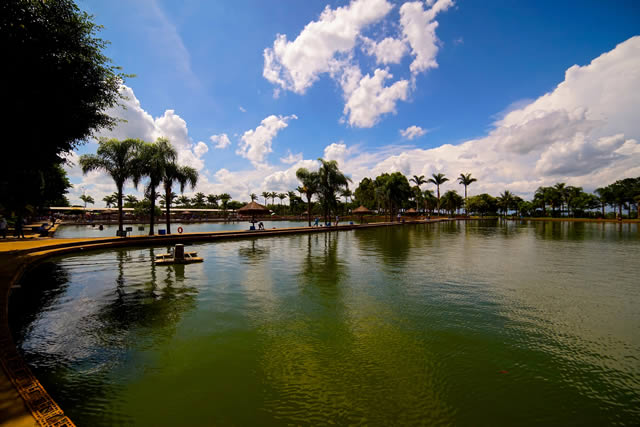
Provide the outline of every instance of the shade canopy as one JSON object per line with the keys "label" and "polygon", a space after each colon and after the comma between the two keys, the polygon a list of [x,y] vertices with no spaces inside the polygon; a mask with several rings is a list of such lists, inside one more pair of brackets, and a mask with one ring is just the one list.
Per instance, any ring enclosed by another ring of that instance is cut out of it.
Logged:
{"label": "shade canopy", "polygon": [[352,211],[353,214],[369,214],[373,212],[361,205],[361,206],[357,208]]}
{"label": "shade canopy", "polygon": [[415,214],[418,212],[413,208],[411,208],[407,210],[406,209],[405,213],[410,215]]}
{"label": "shade canopy", "polygon": [[236,212],[243,215],[254,215],[267,214],[271,211],[262,205],[261,205],[254,201],[252,201],[241,208]]}

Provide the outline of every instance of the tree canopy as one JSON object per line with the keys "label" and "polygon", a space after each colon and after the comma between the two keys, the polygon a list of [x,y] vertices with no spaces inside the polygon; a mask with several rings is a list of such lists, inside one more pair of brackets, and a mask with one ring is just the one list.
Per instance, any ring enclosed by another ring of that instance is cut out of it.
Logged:
{"label": "tree canopy", "polygon": [[[105,112],[118,102],[120,84],[125,76],[103,53],[107,42],[95,36],[100,28],[89,15],[82,11],[70,0],[3,0],[0,4],[0,50],[3,56],[3,65],[0,69],[0,78],[3,83],[3,114],[4,132],[3,157],[17,161],[6,162],[0,170],[0,198],[5,208],[12,210],[43,201],[37,197],[44,177],[52,172],[51,165],[61,165],[65,154],[93,135],[96,130],[113,126],[117,121]],[[15,192],[23,192],[23,197],[15,197]]]}

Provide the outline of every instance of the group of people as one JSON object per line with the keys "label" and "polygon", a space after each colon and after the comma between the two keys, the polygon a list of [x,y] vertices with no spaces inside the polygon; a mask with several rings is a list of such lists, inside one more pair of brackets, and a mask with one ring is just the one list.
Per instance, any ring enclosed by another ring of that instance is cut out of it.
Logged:
{"label": "group of people", "polygon": [[[314,223],[312,226],[318,227],[320,226],[319,221],[320,220],[319,217],[315,217]],[[335,226],[337,227],[339,223],[339,216],[336,216],[335,219]],[[331,226],[331,222],[328,222],[323,225],[325,226]]]}
{"label": "group of people", "polygon": [[[25,238],[24,231],[24,226],[27,222],[23,219],[19,219],[15,222],[14,229],[14,235],[18,237]],[[8,228],[8,224],[7,219],[0,215],[0,234],[4,240],[6,239]]]}

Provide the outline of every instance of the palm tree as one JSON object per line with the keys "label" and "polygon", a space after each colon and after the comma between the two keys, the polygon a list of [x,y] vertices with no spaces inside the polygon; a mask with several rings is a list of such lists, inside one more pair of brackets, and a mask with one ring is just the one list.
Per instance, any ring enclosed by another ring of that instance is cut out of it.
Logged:
{"label": "palm tree", "polygon": [[87,203],[92,204],[96,203],[95,202],[92,196],[83,194],[83,195],[79,197],[84,203],[84,207],[86,210]]}
{"label": "palm tree", "polygon": [[135,195],[126,195],[124,198],[125,203],[125,207],[126,207],[130,208],[135,206],[139,201]]}
{"label": "palm tree", "polygon": [[464,186],[465,192],[464,196],[465,208],[465,215],[467,215],[467,209],[466,205],[467,201],[467,187],[474,182],[478,181],[477,180],[476,178],[472,178],[470,173],[464,174],[461,173],[459,177],[458,178],[458,182]]}
{"label": "palm tree", "polygon": [[271,192],[270,191],[269,196],[272,200],[272,201],[271,205],[275,205],[275,198],[276,198],[278,193],[276,192]]}
{"label": "palm tree", "polygon": [[292,211],[292,202],[295,200],[296,196],[295,192],[293,191],[288,191],[287,194],[289,201],[289,212],[291,215]]}
{"label": "palm tree", "polygon": [[109,208],[117,202],[117,195],[111,194],[113,195],[108,195],[106,196],[102,199],[105,203],[106,207]]}
{"label": "palm tree", "polygon": [[[417,176],[419,175],[413,175],[413,176],[409,181],[414,183],[416,188],[417,188],[420,195],[422,195],[421,191],[420,186],[428,182],[423,175]],[[419,210],[419,202],[421,197],[415,197],[416,201],[416,209]]]}
{"label": "palm tree", "polygon": [[499,206],[502,208],[505,218],[506,218],[508,211],[512,206],[514,203],[514,195],[510,191],[506,190],[497,198]]}
{"label": "palm tree", "polygon": [[213,208],[217,207],[218,197],[218,196],[214,194],[210,194],[205,198],[207,198],[207,202],[209,206],[209,207]]}
{"label": "palm tree", "polygon": [[270,196],[270,193],[266,191],[263,191],[261,194],[261,195],[264,199],[264,203],[266,207],[268,205],[267,200]]}
{"label": "palm tree", "polygon": [[553,188],[554,188],[557,193],[557,198],[560,203],[560,217],[562,217],[563,213],[564,202],[566,201],[568,194],[568,188],[567,188],[565,183],[556,183]]}
{"label": "palm tree", "polygon": [[118,222],[119,232],[123,231],[123,218],[122,203],[124,183],[131,178],[136,185],[140,177],[139,171],[137,168],[137,157],[142,141],[135,139],[126,139],[122,141],[115,139],[109,140],[100,140],[96,155],[82,155],[79,162],[84,174],[96,170],[102,170],[109,174],[116,184],[117,192],[118,214]]}
{"label": "palm tree", "polygon": [[258,197],[255,193],[251,193],[250,196],[250,198],[252,202],[258,199]]}
{"label": "palm tree", "polygon": [[307,197],[307,203],[308,207],[307,211],[308,215],[308,225],[311,226],[311,197],[318,192],[319,182],[319,177],[317,172],[311,172],[305,168],[299,168],[296,172],[296,177],[302,184],[298,189],[299,192]]}
{"label": "palm tree", "polygon": [[[165,174],[162,181],[165,193],[166,207],[166,218],[167,234],[171,234],[171,228],[170,211],[173,198],[172,186],[177,182],[180,187],[180,192],[183,193],[187,183],[192,189],[196,186],[198,179],[198,172],[194,168],[187,166],[180,166],[175,161],[166,166],[165,170]],[[177,204],[178,203],[184,206],[189,206],[189,198],[183,195],[177,199]]]}
{"label": "palm tree", "polygon": [[[149,179],[145,189],[145,194],[150,201],[150,214],[149,212],[150,226],[149,235],[154,235],[155,217],[155,204],[157,197],[156,189],[164,180],[166,176],[167,168],[177,160],[177,152],[167,138],[159,137],[154,144],[143,144],[140,155],[140,168],[144,171],[144,175]],[[165,203],[170,198],[165,193]]]}
{"label": "palm tree", "polygon": [[323,206],[325,222],[328,220],[329,212],[335,212],[337,204],[336,194],[345,188],[347,188],[349,183],[353,181],[344,174],[339,169],[337,161],[333,160],[328,161],[321,158],[319,158],[321,165],[318,171],[318,187],[320,198]]}
{"label": "palm tree", "polygon": [[191,206],[191,202],[189,197],[183,194],[177,198],[177,204],[183,208],[188,208]]}
{"label": "palm tree", "polygon": [[199,192],[194,195],[194,196],[192,200],[194,207],[199,208],[204,208],[205,204],[206,197],[204,193],[200,192]]}
{"label": "palm tree", "polygon": [[226,212],[228,203],[231,199],[231,196],[227,193],[223,193],[219,195],[222,204],[222,208],[224,212],[224,213],[226,217]]}
{"label": "palm tree", "polygon": [[440,185],[448,181],[449,179],[445,177],[445,175],[441,173],[437,173],[439,174],[432,174],[432,178],[428,179],[428,181],[426,182],[436,185],[437,189],[437,201],[438,199],[437,205],[438,215],[440,215]]}

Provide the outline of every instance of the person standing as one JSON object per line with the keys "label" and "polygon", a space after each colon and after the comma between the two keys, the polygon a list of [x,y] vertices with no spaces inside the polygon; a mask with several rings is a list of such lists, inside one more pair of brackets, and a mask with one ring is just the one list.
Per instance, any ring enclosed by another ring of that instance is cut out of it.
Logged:
{"label": "person standing", "polygon": [[0,234],[1,234],[3,239],[7,238],[6,237],[7,231],[7,227],[8,225],[6,219],[2,216],[0,216]]}
{"label": "person standing", "polygon": [[19,237],[25,238],[24,233],[24,221],[21,217],[16,220],[15,227],[15,236]]}

